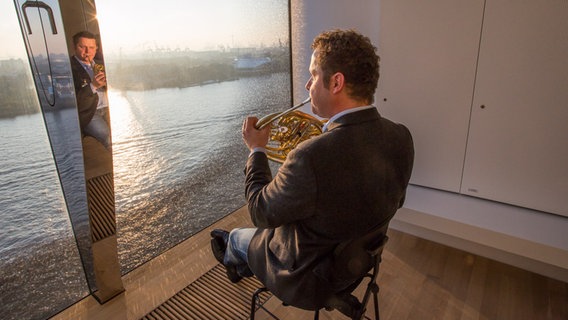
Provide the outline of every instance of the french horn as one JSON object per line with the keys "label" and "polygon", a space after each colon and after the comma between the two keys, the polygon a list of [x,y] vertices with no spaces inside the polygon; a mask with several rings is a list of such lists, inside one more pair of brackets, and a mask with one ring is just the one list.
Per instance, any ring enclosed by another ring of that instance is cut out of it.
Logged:
{"label": "french horn", "polygon": [[255,126],[259,130],[269,125],[271,126],[269,140],[266,149],[267,157],[271,160],[279,163],[283,163],[289,152],[295,148],[300,143],[322,133],[325,121],[320,120],[313,116],[297,110],[304,105],[310,102],[310,97],[301,103],[279,113],[272,113],[258,120]]}
{"label": "french horn", "polygon": [[94,74],[97,74],[101,72],[104,72],[104,65],[100,64],[94,63],[93,68]]}
{"label": "french horn", "polygon": [[94,59],[91,59],[87,58],[89,63],[90,64],[93,71],[95,75],[101,72],[104,72],[104,65],[97,63],[96,63]]}

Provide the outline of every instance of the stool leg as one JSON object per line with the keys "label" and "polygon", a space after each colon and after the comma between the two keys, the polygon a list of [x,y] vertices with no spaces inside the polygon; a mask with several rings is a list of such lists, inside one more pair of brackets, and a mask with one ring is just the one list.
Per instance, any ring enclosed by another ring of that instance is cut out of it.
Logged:
{"label": "stool leg", "polygon": [[253,320],[255,319],[256,307],[257,303],[259,299],[258,297],[260,294],[261,293],[268,290],[267,288],[263,287],[264,288],[260,288],[255,291],[252,296],[250,314],[250,319]]}
{"label": "stool leg", "polygon": [[380,287],[376,286],[373,291],[374,299],[375,318],[375,320],[380,320],[379,309],[378,296],[379,288]]}
{"label": "stool leg", "polygon": [[251,304],[250,315],[250,319],[253,320],[255,319],[256,307],[257,296],[258,289],[252,296]]}
{"label": "stool leg", "polygon": [[263,292],[265,292],[270,291],[265,287],[257,289],[254,293],[253,293],[251,302],[250,319],[253,320],[255,319],[255,316],[257,309],[256,307],[258,303],[259,310],[261,308],[269,315],[274,319],[279,320],[279,318],[267,309],[262,305],[260,303],[260,299],[259,295]]}

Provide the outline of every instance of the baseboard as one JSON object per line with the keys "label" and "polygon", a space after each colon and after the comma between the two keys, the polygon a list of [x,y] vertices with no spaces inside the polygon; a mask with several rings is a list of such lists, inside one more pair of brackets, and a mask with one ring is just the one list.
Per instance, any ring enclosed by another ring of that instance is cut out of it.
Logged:
{"label": "baseboard", "polygon": [[391,228],[439,243],[511,265],[555,279],[568,283],[568,251],[535,242],[456,221],[405,208],[401,208],[390,223]]}

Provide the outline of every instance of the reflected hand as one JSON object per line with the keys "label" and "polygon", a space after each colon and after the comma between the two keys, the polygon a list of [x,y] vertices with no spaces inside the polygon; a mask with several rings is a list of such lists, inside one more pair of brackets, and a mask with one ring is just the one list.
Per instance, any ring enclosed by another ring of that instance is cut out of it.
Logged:
{"label": "reflected hand", "polygon": [[269,139],[270,131],[270,126],[267,126],[260,130],[255,128],[258,118],[256,117],[248,117],[243,121],[242,132],[243,139],[248,148],[252,151],[255,147],[266,147]]}
{"label": "reflected hand", "polygon": [[106,86],[106,76],[104,72],[99,72],[93,77],[92,82],[91,82],[95,89]]}

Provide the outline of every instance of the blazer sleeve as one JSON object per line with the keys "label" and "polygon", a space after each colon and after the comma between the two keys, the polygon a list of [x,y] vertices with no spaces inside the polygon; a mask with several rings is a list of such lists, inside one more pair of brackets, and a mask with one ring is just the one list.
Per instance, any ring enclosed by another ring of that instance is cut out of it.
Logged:
{"label": "blazer sleeve", "polygon": [[272,181],[266,155],[262,153],[255,153],[249,157],[245,171],[245,193],[252,222],[258,228],[274,228],[289,223],[307,218],[315,214],[316,192],[316,179],[309,159],[300,148],[296,148],[288,155],[287,159]]}

